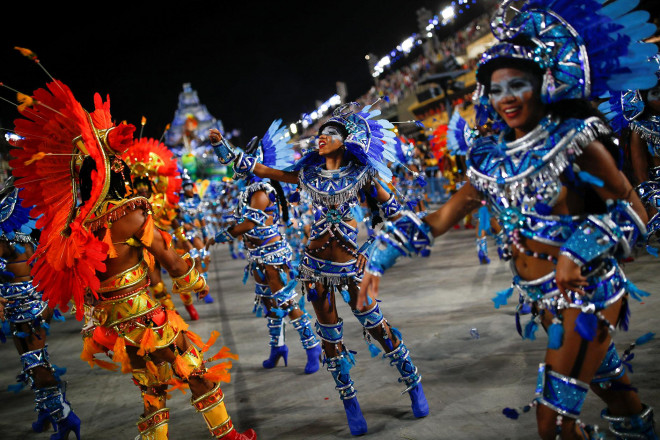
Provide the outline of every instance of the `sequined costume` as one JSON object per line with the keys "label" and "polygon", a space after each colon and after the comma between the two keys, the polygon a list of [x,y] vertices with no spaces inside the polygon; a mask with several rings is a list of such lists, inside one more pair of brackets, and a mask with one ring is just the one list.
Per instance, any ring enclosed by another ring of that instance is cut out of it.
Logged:
{"label": "sequined costume", "polygon": [[[536,399],[522,409],[526,412],[536,405],[539,435],[561,437],[568,419],[572,434],[584,438],[600,438],[596,428],[582,423],[578,418],[590,384],[578,378],[579,368],[571,374],[568,364],[585,365],[578,354],[567,360],[573,353],[563,340],[578,338],[583,347],[592,344],[603,350],[615,325],[628,326],[628,295],[638,299],[645,294],[628,281],[618,263],[645,233],[645,225],[639,215],[639,202],[632,192],[626,200],[603,200],[600,207],[585,208],[585,213],[570,214],[560,209],[569,192],[585,199],[598,199],[596,188],[605,187],[604,176],[590,174],[580,159],[611,141],[611,130],[603,120],[590,116],[579,118],[566,116],[571,109],[565,106],[561,114],[546,113],[534,128],[522,130],[518,119],[516,128],[505,128],[500,134],[479,138],[468,153],[468,185],[456,197],[472,198],[474,193],[483,197],[499,219],[512,249],[513,286],[493,299],[496,307],[504,305],[515,290],[520,293],[516,327],[524,338],[532,339],[541,321],[547,328],[549,339],[546,358],[556,361],[539,365]],[[495,73],[516,70],[524,74],[540,76],[538,96],[545,105],[588,99],[616,87],[623,89],[628,84],[655,84],[655,74],[644,65],[645,54],[654,46],[635,42],[641,33],[622,23],[631,23],[626,15],[634,6],[624,1],[605,7],[595,1],[570,2],[531,0],[519,5],[504,1],[490,24],[500,42],[484,52],[478,66],[475,96],[478,123],[482,124],[488,117],[501,123],[502,106],[495,110],[492,84],[503,90],[506,76],[503,72],[495,84]],[[605,389],[617,389],[643,411],[617,417],[607,408],[602,412],[616,438],[656,439],[651,408],[641,405],[622,368],[622,362],[612,342],[595,375],[586,379]],[[379,275],[401,255],[427,254],[433,241],[430,227],[443,228],[449,226],[439,221],[427,224],[411,214],[387,225],[379,236],[366,270]],[[587,280],[581,295],[567,287],[565,296],[560,293],[558,257],[563,264],[578,268]],[[532,266],[548,273],[536,279],[523,278],[520,271]],[[530,104],[506,89],[508,110],[523,102]],[[519,321],[524,305],[531,306],[531,320],[523,327]],[[519,410],[508,408],[503,413],[512,418],[518,418]],[[624,178],[612,193],[626,193]],[[608,154],[606,165],[617,170],[614,157]],[[620,64],[611,62],[625,56],[630,57]],[[598,51],[601,46],[609,47],[607,51]],[[529,78],[511,74],[511,78]],[[449,201],[447,206],[458,208]]]}
{"label": "sequined costume", "polygon": [[[51,423],[55,431],[51,440],[61,440],[67,433],[67,427],[71,425],[79,440],[80,421],[66,398],[66,382],[59,377],[67,370],[51,363],[46,338],[49,333],[52,312],[42,298],[42,294],[33,284],[29,271],[30,267],[26,260],[37,246],[35,221],[29,216],[30,209],[22,207],[18,189],[14,187],[13,178],[8,178],[0,191],[0,277],[0,296],[8,301],[5,310],[6,327],[0,330],[0,338],[4,344],[6,340],[4,332],[13,337],[19,350],[22,370],[17,377],[18,384],[8,387],[16,393],[28,384],[35,395],[35,410],[39,418],[31,425],[34,432],[43,432]],[[55,320],[64,320],[58,309],[54,313]]]}
{"label": "sequined costume", "polygon": [[[660,115],[653,111],[648,101],[651,90],[644,91],[636,90],[629,90],[624,92],[614,93],[605,101],[599,105],[599,109],[607,118],[615,132],[622,136],[626,128],[636,134],[645,145],[647,151],[634,151],[630,154],[641,154],[648,157],[642,162],[647,163],[648,169],[640,170],[640,174],[645,175],[645,181],[640,176],[636,190],[649,213],[650,218],[647,224],[647,244],[646,249],[654,256],[659,256],[660,246],[659,242],[660,222],[660,165]],[[656,75],[660,81],[660,54],[657,54],[649,59],[649,64],[657,68]],[[639,163],[633,160],[633,167]],[[658,86],[654,90],[657,94]]]}
{"label": "sequined costume", "polygon": [[[370,241],[358,250],[357,238],[358,232],[351,208],[366,196],[365,191],[377,193],[375,180],[378,173],[385,181],[391,181],[392,174],[384,162],[395,161],[393,146],[395,134],[390,129],[394,127],[389,121],[375,119],[381,112],[368,106],[361,111],[353,111],[353,103],[342,106],[335,110],[331,119],[321,126],[319,133],[327,137],[322,130],[332,125],[342,138],[341,144],[345,146],[346,163],[338,169],[325,169],[326,159],[315,150],[310,151],[290,168],[288,179],[297,179],[301,191],[308,194],[311,200],[314,217],[307,246],[300,261],[298,278],[302,284],[308,300],[312,301],[317,315],[316,330],[322,341],[323,361],[334,380],[345,410],[350,430],[353,435],[361,435],[367,432],[367,426],[356,397],[356,390],[349,371],[355,362],[354,356],[343,343],[343,320],[334,314],[323,323],[318,313],[332,305],[339,293],[349,304],[356,294],[361,273],[357,265],[358,253],[367,251]],[[411,399],[413,412],[417,418],[428,415],[428,406],[421,384],[421,376],[411,359],[400,333],[386,321],[378,303],[374,303],[365,313],[354,308],[353,313],[363,327],[363,333],[373,357],[380,351],[371,341],[374,337],[386,351],[385,357],[396,367]],[[256,169],[259,159],[241,154],[235,155],[225,142],[213,145],[222,163],[234,160],[237,172],[245,174],[253,172],[258,176]],[[387,200],[377,199],[385,218],[395,218],[402,207],[391,194]],[[328,257],[330,251],[343,252],[347,260]],[[265,175],[269,168],[259,164]],[[276,151],[283,154],[286,150]]]}
{"label": "sequined costume", "polygon": [[[178,171],[176,161],[165,145],[154,139],[143,138],[136,141],[122,157],[130,168],[133,183],[138,193],[148,199],[155,227],[170,234],[174,233],[175,227],[178,223],[177,218],[178,214],[177,209],[182,181]],[[150,272],[151,290],[153,295],[166,309],[176,311],[175,307],[167,288],[162,280],[160,263],[155,262],[154,270]],[[189,292],[182,292],[180,296],[185,307],[189,313],[191,320],[197,320],[199,316],[193,304],[192,297]]]}
{"label": "sequined costume", "polygon": [[[251,429],[244,435],[236,431],[226,410],[219,381],[228,381],[231,363],[226,362],[210,367],[208,363],[221,358],[237,358],[225,348],[216,355],[204,361],[202,354],[216,341],[217,333],[206,344],[191,331],[177,313],[167,310],[149,295],[148,273],[156,257],[172,277],[174,292],[207,292],[206,283],[189,254],[182,259],[172,248],[170,235],[155,227],[150,203],[146,198],[133,195],[129,168],[120,156],[133,142],[134,126],[126,124],[114,125],[108,104],[97,93],[94,97],[94,111],[88,114],[64,83],[56,80],[35,91],[33,106],[20,111],[23,117],[16,120],[16,133],[23,138],[17,142],[11,166],[23,191],[26,204],[34,204],[31,215],[38,218],[37,227],[42,227],[40,244],[35,252],[33,275],[49,305],[67,310],[70,302],[75,306],[77,319],[84,319],[82,359],[94,366],[115,370],[120,363],[122,372],[131,374],[142,395],[144,408],[138,427],[142,439],[168,439],[169,410],[166,406],[167,386],[181,387],[190,384],[193,397],[191,403],[203,416],[213,436],[230,440],[252,440],[257,436]],[[113,362],[97,359],[96,353],[110,355]],[[76,428],[70,422],[62,436]],[[41,150],[52,154],[35,156]]]}

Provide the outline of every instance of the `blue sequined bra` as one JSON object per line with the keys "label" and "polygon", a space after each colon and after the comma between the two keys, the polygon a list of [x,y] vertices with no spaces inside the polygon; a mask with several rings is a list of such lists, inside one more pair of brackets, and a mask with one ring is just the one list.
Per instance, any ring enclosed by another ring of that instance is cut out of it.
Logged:
{"label": "blue sequined bra", "polygon": [[475,188],[483,193],[509,235],[517,229],[524,237],[546,244],[560,247],[577,228],[585,216],[561,216],[550,214],[559,197],[563,186],[562,179],[570,186],[578,187],[595,182],[596,178],[576,168],[575,159],[581,154],[583,149],[600,136],[609,134],[610,130],[604,122],[594,117],[585,120],[571,119],[560,121],[549,116],[543,119],[534,130],[519,139],[508,142],[504,140],[504,134],[478,139],[468,155],[468,177]]}
{"label": "blue sequined bra", "polygon": [[[271,185],[265,182],[258,182],[250,185],[241,193],[234,214],[237,224],[245,220],[249,220],[255,223],[255,227],[244,233],[244,236],[253,239],[258,240],[265,244],[275,238],[280,237],[278,222],[280,218],[279,207],[275,190]],[[251,207],[250,202],[253,195],[259,191],[264,191],[268,196],[271,203],[264,211]],[[272,216],[272,224],[267,226],[266,222]]]}

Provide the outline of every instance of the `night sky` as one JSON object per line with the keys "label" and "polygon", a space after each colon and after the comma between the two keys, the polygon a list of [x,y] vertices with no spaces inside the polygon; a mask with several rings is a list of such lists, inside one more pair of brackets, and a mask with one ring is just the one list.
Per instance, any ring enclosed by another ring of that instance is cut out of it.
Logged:
{"label": "night sky", "polygon": [[[423,6],[436,13],[450,0],[399,1],[269,2],[185,1],[174,9],[171,2],[91,2],[83,10],[78,2],[50,2],[48,7],[36,6],[36,2],[12,0],[13,6],[3,4],[0,31],[0,81],[29,94],[49,79],[36,65],[13,49],[16,45],[32,49],[53,76],[67,84],[84,107],[91,109],[93,93],[110,94],[113,117],[118,121],[125,120],[138,126],[142,115],[148,117],[143,136],[159,138],[167,124],[172,120],[183,83],[190,82],[212,114],[223,122],[226,129],[240,128],[245,136],[262,135],[273,119],[282,118],[286,124],[298,120],[302,112],[310,112],[316,108],[315,102],[325,100],[334,94],[337,81],[347,82],[349,99],[365,93],[373,82],[364,57],[369,51],[381,57],[418,29],[416,10]],[[0,127],[10,128],[17,113],[8,103],[0,103]],[[13,93],[1,89],[0,96],[14,100]]]}

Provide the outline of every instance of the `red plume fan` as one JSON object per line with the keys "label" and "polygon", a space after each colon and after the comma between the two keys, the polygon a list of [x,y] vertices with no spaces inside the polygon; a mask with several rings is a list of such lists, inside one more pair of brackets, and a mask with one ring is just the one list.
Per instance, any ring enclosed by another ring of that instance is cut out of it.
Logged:
{"label": "red plume fan", "polygon": [[[23,206],[32,207],[31,216],[38,218],[37,227],[42,228],[40,243],[31,261],[34,262],[32,273],[35,282],[43,292],[43,297],[51,307],[59,306],[62,311],[68,310],[68,303],[72,298],[76,307],[76,318],[82,320],[84,297],[89,288],[95,295],[100,284],[96,271],[104,271],[107,246],[84,227],[84,221],[100,198],[104,197],[104,184],[107,178],[105,163],[107,159],[93,124],[93,118],[83,108],[66,85],[57,80],[47,84],[45,89],[36,90],[33,96],[35,103],[32,108],[22,108],[21,117],[15,121],[15,132],[24,138],[16,143],[17,148],[11,152],[15,158],[10,161],[17,186],[22,188]],[[92,173],[91,197],[85,204],[78,206],[78,194],[76,182],[79,167],[85,155],[91,157],[96,164],[96,171]]]}

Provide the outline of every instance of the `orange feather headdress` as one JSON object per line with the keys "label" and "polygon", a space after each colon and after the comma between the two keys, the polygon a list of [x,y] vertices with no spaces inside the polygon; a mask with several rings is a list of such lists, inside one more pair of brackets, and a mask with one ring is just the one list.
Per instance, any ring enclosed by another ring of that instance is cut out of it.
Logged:
{"label": "orange feather headdress", "polygon": [[151,180],[158,191],[165,194],[169,203],[174,205],[178,203],[180,189],[182,180],[178,171],[177,163],[171,151],[161,142],[154,139],[147,138],[143,138],[134,142],[132,146],[122,155],[122,159],[130,166],[132,177],[146,177]]}
{"label": "orange feather headdress", "polygon": [[[24,107],[19,110],[23,117],[15,120],[15,132],[23,138],[15,142],[10,164],[17,179],[16,186],[23,188],[24,207],[34,206],[30,215],[38,219],[37,227],[42,229],[40,243],[31,260],[33,264],[32,277],[51,307],[59,306],[62,311],[68,310],[68,304],[73,298],[77,319],[82,319],[85,292],[90,291],[95,295],[101,283],[95,273],[104,270],[108,247],[86,227],[85,222],[104,199],[108,192],[110,179],[110,157],[123,151],[130,145],[135,127],[131,125],[114,126],[109,109],[109,99],[105,103],[97,93],[94,97],[95,110],[89,114],[76,99],[68,87],[57,79],[33,93],[32,107]],[[91,198],[85,203],[78,206],[77,174],[85,157],[92,157],[97,168],[92,174]]]}

